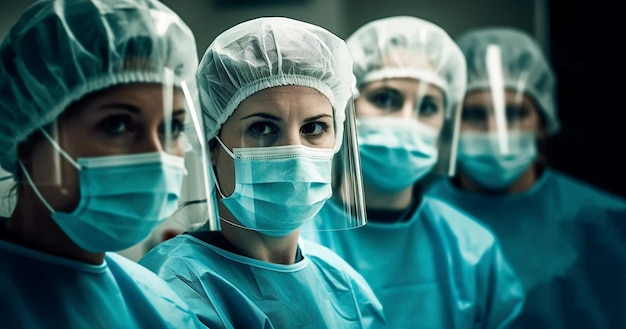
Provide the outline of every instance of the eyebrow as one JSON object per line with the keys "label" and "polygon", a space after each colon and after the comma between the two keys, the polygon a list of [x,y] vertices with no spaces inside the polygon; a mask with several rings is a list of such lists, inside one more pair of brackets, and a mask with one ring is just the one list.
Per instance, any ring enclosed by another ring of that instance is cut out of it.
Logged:
{"label": "eyebrow", "polygon": [[136,106],[124,103],[109,103],[97,109],[100,110],[109,110],[120,109],[137,114],[141,113],[141,112],[140,108],[136,107]]}
{"label": "eyebrow", "polygon": [[[114,103],[110,104],[106,104],[106,105],[99,108],[99,110],[110,110],[119,109],[124,110],[130,112],[134,114],[141,114],[141,110],[140,108],[133,105],[128,104],[124,103]],[[186,114],[187,111],[184,109],[177,109],[172,111],[172,116],[178,116]]]}
{"label": "eyebrow", "polygon": [[278,121],[280,121],[283,120],[279,117],[271,114],[260,112],[262,113],[255,113],[241,118],[240,120],[244,120],[253,117],[258,116],[263,118]]}
{"label": "eyebrow", "polygon": [[305,119],[304,122],[311,122],[319,119],[324,117],[328,117],[332,119],[333,117],[332,115],[326,114],[323,114],[319,115]]}
{"label": "eyebrow", "polygon": [[[249,115],[242,118],[239,120],[244,120],[248,118],[258,116],[267,119],[278,121],[282,121],[282,118],[279,117],[271,114],[265,113],[256,113]],[[333,118],[333,116],[329,114],[322,114],[315,116],[302,120],[305,122],[311,122],[319,119],[325,117]]]}

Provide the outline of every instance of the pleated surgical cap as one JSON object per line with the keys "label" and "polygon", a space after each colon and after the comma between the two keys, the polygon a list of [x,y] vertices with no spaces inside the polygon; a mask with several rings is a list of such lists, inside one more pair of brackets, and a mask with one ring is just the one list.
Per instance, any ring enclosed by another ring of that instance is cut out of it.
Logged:
{"label": "pleated surgical cap", "polygon": [[352,61],[344,41],[325,29],[311,24],[287,18],[277,17],[263,17],[241,23],[227,30],[218,36],[207,49],[201,61],[197,74],[201,102],[208,140],[215,137],[226,120],[243,101],[255,93],[268,88],[291,85],[309,87],[317,90],[328,98],[333,107],[336,136],[335,149],[339,148],[342,140],[346,106],[351,98],[351,91],[354,81],[352,70]]}
{"label": "pleated surgical cap", "polygon": [[411,78],[430,83],[442,89],[447,100],[448,110],[463,99],[465,90],[466,76],[465,60],[457,45],[443,29],[432,23],[412,16],[397,16],[376,20],[364,25],[353,33],[346,41],[354,62],[354,72],[359,90],[365,84],[376,81],[393,78]]}
{"label": "pleated surgical cap", "polygon": [[0,165],[6,170],[15,174],[16,170],[18,145],[37,129],[55,120],[69,105],[90,93],[120,84],[137,83],[163,83],[164,67],[170,68],[174,72],[175,83],[185,79],[192,90],[196,92],[195,73],[198,62],[194,36],[189,28],[177,14],[157,0],[81,0],[59,1],[39,1],[29,7],[12,27],[0,46]]}
{"label": "pleated surgical cap", "polygon": [[457,41],[466,58],[468,69],[468,81],[467,92],[490,88],[490,84],[486,60],[488,47],[497,46],[500,50],[501,63],[505,88],[522,91],[531,97],[545,116],[547,125],[547,132],[554,135],[559,129],[560,125],[556,110],[555,98],[556,88],[556,77],[550,65],[543,54],[541,49],[535,40],[525,33],[511,28],[482,28],[469,31],[460,36]]}

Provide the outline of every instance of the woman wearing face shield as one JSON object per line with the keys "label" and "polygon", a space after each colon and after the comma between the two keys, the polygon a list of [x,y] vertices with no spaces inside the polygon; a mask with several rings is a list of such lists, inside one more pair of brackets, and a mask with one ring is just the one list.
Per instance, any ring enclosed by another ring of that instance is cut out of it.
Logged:
{"label": "woman wearing face shield", "polygon": [[327,203],[315,220],[316,230],[303,231],[305,237],[318,241],[334,250],[363,275],[381,301],[388,322],[392,328],[502,328],[510,324],[523,306],[523,293],[514,273],[503,258],[497,241],[489,231],[469,217],[451,206],[423,195],[422,191],[425,178],[428,173],[451,170],[448,165],[453,157],[456,109],[463,96],[465,84],[465,64],[461,52],[445,31],[432,23],[413,17],[401,16],[376,20],[361,27],[348,38],[347,43],[354,61],[354,70],[357,80],[358,96],[355,105],[368,223],[365,227],[350,231],[328,231],[328,223],[343,206],[344,200],[333,200]]}
{"label": "woman wearing face shield", "polygon": [[624,230],[622,222],[626,215],[626,202],[557,171],[547,166],[546,138],[556,133],[559,127],[555,101],[556,80],[553,72],[536,41],[523,32],[509,28],[486,28],[466,32],[457,41],[466,58],[468,69],[468,86],[463,104],[458,161],[458,176],[436,182],[428,193],[468,212],[490,227],[501,241],[505,254],[522,280],[528,300],[518,322],[524,328],[622,328],[626,292],[620,288],[626,269],[626,261],[622,255],[625,241],[620,235]]}
{"label": "woman wearing face shield", "polygon": [[[173,238],[155,247],[139,262],[170,283],[192,308],[206,325],[212,328],[309,328],[384,327],[385,323],[380,304],[363,278],[338,256],[323,246],[299,239],[300,227],[312,218],[333,194],[333,172],[354,180],[359,173],[349,169],[356,166],[354,129],[350,104],[353,79],[351,60],[344,41],[320,27],[288,18],[266,17],[243,22],[220,34],[206,50],[197,72],[207,137],[209,141],[219,219],[218,223],[208,222],[203,228]],[[364,218],[345,213],[335,219],[345,229],[363,225]],[[361,208],[362,186],[353,184],[353,205]],[[333,159],[340,157],[342,161],[333,167]],[[242,309],[254,315],[241,316]]]}
{"label": "woman wearing face shield", "polygon": [[194,37],[187,25],[172,11],[156,0],[106,1],[37,1],[22,14],[0,46],[0,164],[15,180],[16,206],[9,218],[0,218],[0,287],[0,328],[202,328],[196,316],[168,285],[148,270],[113,252],[138,243],[176,209],[185,170],[183,129],[192,113],[187,100],[197,99],[195,72],[197,60]]}

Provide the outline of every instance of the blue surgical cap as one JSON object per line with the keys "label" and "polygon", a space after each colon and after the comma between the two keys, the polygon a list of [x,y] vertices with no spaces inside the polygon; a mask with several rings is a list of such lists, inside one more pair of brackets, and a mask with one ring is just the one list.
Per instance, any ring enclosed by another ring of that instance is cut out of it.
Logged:
{"label": "blue surgical cap", "polygon": [[336,136],[336,150],[341,145],[345,115],[345,109],[350,99],[354,80],[351,68],[352,61],[344,41],[325,29],[311,24],[292,19],[279,17],[263,17],[238,24],[219,35],[207,49],[201,61],[197,74],[201,102],[208,139],[215,137],[226,120],[244,100],[255,93],[267,88],[289,85],[309,87],[317,90],[328,98],[333,108]]}
{"label": "blue surgical cap", "polygon": [[458,46],[442,28],[430,22],[416,17],[406,16],[394,16],[373,21],[364,25],[354,32],[346,41],[354,62],[354,73],[356,77],[358,89],[369,82],[393,78],[411,78],[430,83],[440,88],[446,97],[449,111],[462,100],[465,92],[466,76],[465,60]]}
{"label": "blue surgical cap", "polygon": [[172,69],[175,84],[186,80],[189,87],[196,91],[195,72],[198,62],[194,36],[189,28],[178,15],[157,0],[81,0],[65,1],[38,1],[27,9],[13,26],[0,46],[0,166],[15,175],[16,170],[18,145],[37,129],[55,120],[69,105],[90,93],[120,84],[137,83],[164,83],[164,68]]}
{"label": "blue surgical cap", "polygon": [[556,110],[556,77],[550,65],[536,41],[524,32],[510,28],[498,28],[482,28],[468,31],[459,37],[457,41],[466,58],[468,69],[468,77],[467,92],[485,89],[489,89],[490,83],[486,60],[487,49],[491,46],[497,46],[500,50],[500,54],[505,88],[522,91],[532,98],[547,120],[547,133],[552,134],[558,132],[560,125]]}

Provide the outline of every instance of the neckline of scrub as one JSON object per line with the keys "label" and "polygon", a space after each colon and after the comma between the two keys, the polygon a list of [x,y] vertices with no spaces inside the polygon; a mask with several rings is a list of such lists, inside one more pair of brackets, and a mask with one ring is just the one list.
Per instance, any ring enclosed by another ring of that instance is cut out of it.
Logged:
{"label": "neckline of scrub", "polygon": [[551,179],[553,175],[553,171],[549,168],[544,168],[543,172],[533,186],[526,190],[518,193],[498,195],[496,194],[492,195],[483,193],[469,192],[458,187],[452,183],[451,179],[446,179],[442,182],[443,188],[447,192],[461,197],[479,202],[487,202],[492,203],[495,199],[499,202],[513,202],[533,197],[545,185],[547,181]]}
{"label": "neckline of scrub", "polygon": [[211,250],[222,257],[238,263],[277,272],[296,272],[305,268],[310,262],[308,257],[303,254],[303,259],[296,263],[287,265],[271,263],[233,253],[222,249],[199,239],[191,235],[185,235],[182,236],[192,242],[207,248]]}
{"label": "neckline of scrub", "polygon": [[23,246],[6,240],[0,240],[0,251],[10,253],[42,263],[47,263],[54,266],[67,268],[83,272],[98,274],[106,272],[108,268],[108,266],[105,259],[102,264],[94,265],[71,259],[54,255]]}

